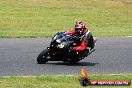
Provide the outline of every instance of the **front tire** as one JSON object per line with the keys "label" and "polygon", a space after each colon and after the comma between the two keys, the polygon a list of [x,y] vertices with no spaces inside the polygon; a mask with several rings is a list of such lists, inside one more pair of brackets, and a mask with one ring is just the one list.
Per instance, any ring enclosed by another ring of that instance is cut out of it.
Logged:
{"label": "front tire", "polygon": [[47,59],[49,51],[50,50],[46,49],[44,50],[38,55],[37,60],[38,64],[46,64],[44,63],[48,62],[48,57]]}

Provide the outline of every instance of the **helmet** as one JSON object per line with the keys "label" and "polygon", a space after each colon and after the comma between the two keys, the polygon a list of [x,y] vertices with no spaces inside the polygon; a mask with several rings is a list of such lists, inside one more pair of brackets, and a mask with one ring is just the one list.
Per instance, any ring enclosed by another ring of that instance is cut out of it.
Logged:
{"label": "helmet", "polygon": [[77,21],[75,24],[75,31],[80,34],[84,33],[85,29],[85,26],[83,22],[81,21]]}

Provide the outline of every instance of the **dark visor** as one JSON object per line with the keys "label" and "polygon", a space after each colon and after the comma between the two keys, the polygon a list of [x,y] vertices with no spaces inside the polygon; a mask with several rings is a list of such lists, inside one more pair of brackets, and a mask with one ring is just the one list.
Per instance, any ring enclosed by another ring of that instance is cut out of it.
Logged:
{"label": "dark visor", "polygon": [[76,31],[81,31],[83,29],[81,28],[75,28]]}

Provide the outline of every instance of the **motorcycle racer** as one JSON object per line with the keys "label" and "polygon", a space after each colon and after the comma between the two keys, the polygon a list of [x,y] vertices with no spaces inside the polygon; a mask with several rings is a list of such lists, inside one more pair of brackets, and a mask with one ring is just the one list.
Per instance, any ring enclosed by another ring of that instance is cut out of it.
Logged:
{"label": "motorcycle racer", "polygon": [[75,29],[73,30],[69,30],[64,33],[66,34],[70,34],[80,36],[79,41],[80,39],[80,44],[79,45],[74,47],[73,50],[78,51],[79,52],[80,50],[80,52],[86,50],[86,48],[90,45],[91,50],[90,48],[91,51],[93,49],[95,45],[93,37],[90,31],[89,29],[88,31],[88,27],[87,29],[82,21],[77,21],[75,24]]}
{"label": "motorcycle racer", "polygon": [[64,32],[59,32],[55,34],[52,38],[52,40],[49,47],[46,47],[48,48],[44,50],[38,55],[37,60],[37,62],[40,64],[44,64],[49,61],[60,61],[72,63],[76,63],[83,59],[89,55],[96,50],[95,49],[94,47],[96,42],[95,40],[94,40],[92,35],[90,31],[87,29],[82,21],[77,21],[75,24],[75,29]]}

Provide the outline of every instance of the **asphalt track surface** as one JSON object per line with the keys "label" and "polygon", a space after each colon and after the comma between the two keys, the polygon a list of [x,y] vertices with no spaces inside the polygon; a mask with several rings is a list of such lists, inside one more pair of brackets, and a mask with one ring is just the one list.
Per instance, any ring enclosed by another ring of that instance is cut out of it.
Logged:
{"label": "asphalt track surface", "polygon": [[59,61],[55,62],[51,62],[51,61],[46,64],[37,64],[36,59],[39,53],[48,46],[51,40],[51,38],[31,39],[0,39],[0,75],[2,76],[25,75],[23,76],[34,75],[80,75],[81,73],[81,68],[83,67],[91,74],[99,73],[100,74],[113,74],[128,73],[132,73],[132,37],[99,37],[97,42],[96,51],[89,56],[85,59],[76,64],[72,64],[64,63]]}

